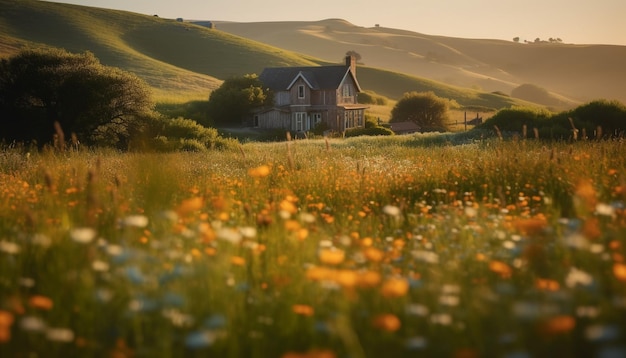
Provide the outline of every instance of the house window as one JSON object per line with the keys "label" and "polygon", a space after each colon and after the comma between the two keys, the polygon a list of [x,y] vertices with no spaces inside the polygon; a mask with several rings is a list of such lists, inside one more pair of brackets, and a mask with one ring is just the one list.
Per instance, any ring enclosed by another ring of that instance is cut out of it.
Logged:
{"label": "house window", "polygon": [[305,98],[305,86],[303,85],[299,85],[298,88],[298,98],[301,99]]}
{"label": "house window", "polygon": [[322,114],[320,113],[314,113],[313,115],[314,125],[321,123],[322,119]]}
{"label": "house window", "polygon": [[294,118],[293,129],[296,131],[303,131],[305,130],[306,116],[307,116],[306,112],[298,112],[294,113]]}
{"label": "house window", "polygon": [[344,98],[352,96],[351,95],[351,86],[348,84],[344,84],[343,87],[343,96]]}

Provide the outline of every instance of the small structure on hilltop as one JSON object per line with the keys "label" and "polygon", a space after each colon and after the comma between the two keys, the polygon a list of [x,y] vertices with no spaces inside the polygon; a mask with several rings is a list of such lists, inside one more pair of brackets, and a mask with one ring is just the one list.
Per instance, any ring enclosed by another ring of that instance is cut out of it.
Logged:
{"label": "small structure on hilltop", "polygon": [[258,128],[280,128],[296,132],[305,132],[313,129],[319,125],[324,125],[327,129],[338,132],[343,132],[347,129],[365,127],[364,111],[369,107],[358,103],[357,96],[361,89],[356,76],[356,59],[352,56],[346,56],[344,64],[338,65],[303,67],[280,67],[264,69],[259,78],[264,87],[272,91],[274,95],[274,101],[272,105],[264,108],[256,109],[251,115],[251,125]]}

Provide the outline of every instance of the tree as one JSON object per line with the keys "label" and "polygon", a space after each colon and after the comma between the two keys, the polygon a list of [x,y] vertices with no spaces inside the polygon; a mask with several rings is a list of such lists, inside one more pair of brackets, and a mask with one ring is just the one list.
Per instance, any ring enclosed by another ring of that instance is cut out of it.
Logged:
{"label": "tree", "polygon": [[274,99],[268,89],[264,89],[262,84],[257,75],[252,74],[239,77],[232,77],[228,79],[217,89],[210,94],[208,105],[208,116],[210,124],[221,125],[239,125],[245,117],[247,117],[253,108],[271,104]]}
{"label": "tree", "polygon": [[449,106],[449,102],[445,99],[438,97],[431,91],[427,92],[411,92],[405,93],[403,97],[398,101],[392,110],[390,122],[399,122],[410,121],[415,123],[427,130],[440,130],[446,128],[447,114]]}
{"label": "tree", "polygon": [[519,43],[520,39],[520,37],[514,37],[513,40],[514,42]]}
{"label": "tree", "polygon": [[40,144],[52,141],[57,121],[64,133],[73,133],[82,141],[89,142],[94,131],[100,126],[114,122],[125,123],[150,111],[153,106],[148,86],[136,76],[119,69],[102,65],[92,53],[72,54],[64,50],[56,49],[46,50],[26,50],[8,59],[3,59],[0,63],[0,136],[9,141],[24,141],[35,140]]}

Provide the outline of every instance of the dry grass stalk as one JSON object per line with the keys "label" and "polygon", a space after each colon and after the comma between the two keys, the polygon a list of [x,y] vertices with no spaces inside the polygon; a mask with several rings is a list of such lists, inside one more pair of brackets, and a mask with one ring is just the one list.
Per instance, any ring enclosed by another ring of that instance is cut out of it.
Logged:
{"label": "dry grass stalk", "polygon": [[65,149],[65,140],[64,133],[60,124],[58,121],[55,121],[54,124],[55,133],[54,138],[54,148],[59,149],[57,150],[64,151]]}
{"label": "dry grass stalk", "polygon": [[494,125],[494,129],[495,129],[498,136],[500,140],[503,140],[503,137],[501,132],[498,126],[496,125]]}
{"label": "dry grass stalk", "polygon": [[573,141],[578,139],[578,130],[575,126],[572,118],[570,117],[569,116],[569,121],[572,128]]}

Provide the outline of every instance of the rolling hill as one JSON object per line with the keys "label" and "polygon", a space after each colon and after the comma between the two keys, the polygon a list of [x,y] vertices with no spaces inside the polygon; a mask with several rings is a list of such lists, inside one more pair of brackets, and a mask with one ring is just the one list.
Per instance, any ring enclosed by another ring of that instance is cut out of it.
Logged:
{"label": "rolling hill", "polygon": [[543,42],[535,43],[518,43],[511,41],[480,39],[468,39],[436,36],[377,26],[369,28],[359,27],[338,18],[312,22],[256,22],[250,23],[216,22],[217,28],[230,33],[286,49],[328,60],[340,58],[347,50],[354,50],[362,56],[362,62],[369,66],[429,79],[448,84],[466,88],[478,88],[488,92],[499,91],[510,94],[513,89],[523,84],[531,84],[545,88],[553,94],[552,103],[546,104],[567,106],[571,102],[582,102],[600,98],[616,99],[626,103],[626,46],[592,45],[579,45]]}
{"label": "rolling hill", "polygon": [[[358,28],[342,20],[328,20],[307,25],[305,30],[294,30],[290,36],[288,29],[306,24],[296,23],[219,24],[218,29],[210,29],[201,25],[128,12],[31,0],[0,0],[0,56],[7,57],[26,47],[60,47],[72,52],[92,51],[105,65],[115,66],[134,73],[148,82],[154,88],[157,99],[161,101],[204,98],[230,76],[261,72],[264,67],[299,65],[310,66],[338,62],[348,49],[355,49],[363,55],[369,66],[359,66],[358,77],[363,88],[394,100],[407,91],[433,91],[440,96],[453,99],[462,105],[500,108],[530,103],[502,95],[492,93],[491,89],[470,89],[457,83],[446,84],[435,69],[440,65],[433,62],[421,60],[431,71],[419,76],[408,71],[409,63],[404,67],[396,66],[404,57],[399,49],[389,52],[394,47],[387,32],[379,34],[379,40],[374,41],[371,32],[383,30]],[[272,33],[278,38],[302,36],[303,32],[307,36],[301,49],[284,48],[271,44]],[[380,53],[388,61],[373,62],[374,56],[353,45],[359,42],[367,42],[373,53]],[[458,53],[454,59],[459,77],[469,57]],[[504,89],[506,81],[493,76],[493,82],[503,83],[493,88]],[[235,34],[234,26],[244,26],[249,33]],[[254,39],[254,32],[264,33],[267,38]],[[390,33],[403,33],[398,30],[384,29]],[[277,27],[272,31],[267,26]]]}

